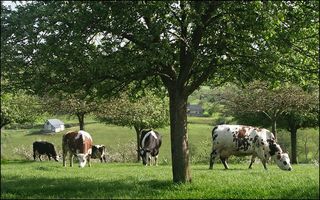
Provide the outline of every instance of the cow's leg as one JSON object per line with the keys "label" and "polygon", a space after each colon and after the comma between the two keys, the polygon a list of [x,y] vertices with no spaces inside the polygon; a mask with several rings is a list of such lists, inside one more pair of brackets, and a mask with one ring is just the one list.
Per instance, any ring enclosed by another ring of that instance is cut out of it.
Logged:
{"label": "cow's leg", "polygon": [[106,155],[103,155],[103,159],[106,164]]}
{"label": "cow's leg", "polygon": [[262,159],[262,163],[264,167],[265,170],[267,170],[267,169],[266,165],[267,161],[268,160]]}
{"label": "cow's leg", "polygon": [[100,158],[100,162],[102,163],[103,162],[103,158],[101,156]]}
{"label": "cow's leg", "polygon": [[71,152],[69,157],[70,159],[70,167],[73,167],[73,158],[74,156]]}
{"label": "cow's leg", "polygon": [[91,157],[89,154],[87,158],[88,166],[91,167],[90,159]]}
{"label": "cow's leg", "polygon": [[252,165],[255,161],[256,156],[252,155],[251,162],[249,166],[249,169],[252,169]]}
{"label": "cow's leg", "polygon": [[65,152],[64,151],[62,156],[63,158],[63,166],[66,167],[66,161],[67,153]]}
{"label": "cow's leg", "polygon": [[223,164],[225,168],[225,169],[229,169],[229,168],[226,161],[227,161],[227,158],[223,157],[220,156],[220,159]]}
{"label": "cow's leg", "polygon": [[152,160],[152,158],[150,154],[148,157],[148,161],[147,166],[149,164],[150,167],[152,163],[151,164]]}
{"label": "cow's leg", "polygon": [[36,159],[36,157],[35,150],[33,154],[34,162]]}
{"label": "cow's leg", "polygon": [[41,159],[41,155],[39,153],[39,160],[42,161]]}
{"label": "cow's leg", "polygon": [[155,165],[158,166],[158,156],[159,155],[155,156],[154,160],[155,158]]}
{"label": "cow's leg", "polygon": [[51,160],[51,157],[48,153],[47,155],[49,160]]}
{"label": "cow's leg", "polygon": [[209,169],[212,169],[213,167],[213,165],[218,154],[217,150],[214,149],[210,155],[210,162]]}

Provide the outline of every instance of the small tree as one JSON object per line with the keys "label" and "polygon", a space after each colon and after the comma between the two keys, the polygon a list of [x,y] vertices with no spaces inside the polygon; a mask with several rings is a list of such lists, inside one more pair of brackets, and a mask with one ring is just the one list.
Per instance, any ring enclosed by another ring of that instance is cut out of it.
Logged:
{"label": "small tree", "polygon": [[[142,129],[149,128],[159,128],[167,126],[169,121],[169,116],[168,103],[167,98],[160,98],[148,93],[145,96],[134,101],[125,93],[120,96],[120,97],[109,100],[105,100],[103,104],[102,103],[100,107],[96,114],[98,119],[103,122],[117,125],[130,127],[135,129],[137,142],[137,148],[139,151],[139,147],[140,133]],[[140,157],[137,153],[137,160],[140,161]]]}
{"label": "small tree", "polygon": [[317,95],[306,92],[301,87],[290,84],[272,89],[266,82],[255,81],[245,88],[224,94],[226,100],[223,102],[227,105],[229,112],[232,112],[235,117],[244,121],[248,121],[265,126],[271,123],[272,131],[276,138],[276,126],[279,121],[281,126],[286,127],[291,133],[291,154],[292,163],[297,163],[297,131],[299,128],[314,127],[318,125],[318,101],[319,97]]}
{"label": "small tree", "polygon": [[73,115],[77,116],[79,122],[79,126],[80,130],[84,130],[85,128],[85,115],[93,112],[97,110],[98,106],[98,101],[95,100],[88,97],[85,97],[81,92],[77,92],[79,93],[65,95],[58,97],[46,97],[44,98],[47,105],[46,106],[48,112],[49,110],[49,113],[56,114],[62,114]]}
{"label": "small tree", "polygon": [[1,93],[1,116],[0,114],[1,122],[1,128],[2,128],[7,125],[13,123],[34,123],[41,114],[41,108],[40,103],[38,98],[34,96],[27,95],[23,92],[21,91],[16,92],[18,93]]}
{"label": "small tree", "polygon": [[[314,94],[303,91],[301,88],[295,87],[293,94],[290,98],[295,98],[296,105],[295,105],[285,113],[282,117],[284,121],[284,125],[290,133],[291,139],[291,162],[296,164],[298,163],[297,158],[297,133],[298,129],[302,128],[313,127],[319,127],[318,115],[319,117],[319,100],[318,91],[312,93]],[[308,140],[305,138],[305,142]]]}

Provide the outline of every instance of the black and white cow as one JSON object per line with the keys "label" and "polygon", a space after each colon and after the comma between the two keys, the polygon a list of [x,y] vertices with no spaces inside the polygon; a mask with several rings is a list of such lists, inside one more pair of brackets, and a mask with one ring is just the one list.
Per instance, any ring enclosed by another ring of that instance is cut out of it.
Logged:
{"label": "black and white cow", "polygon": [[161,135],[156,131],[152,130],[142,130],[141,132],[139,145],[140,147],[139,153],[142,159],[144,165],[151,165],[152,159],[153,157],[154,159],[154,164],[157,165],[158,156],[159,152],[159,148],[161,147],[162,139]]}
{"label": "black and white cow", "polygon": [[96,159],[98,159],[99,158],[102,163],[103,161],[106,162],[106,157],[105,146],[103,145],[93,145],[92,148],[92,153],[91,158]]}
{"label": "black and white cow", "polygon": [[41,159],[41,155],[47,155],[50,161],[52,156],[54,160],[57,161],[59,160],[59,156],[57,154],[55,150],[55,148],[53,144],[45,141],[35,141],[33,144],[33,156],[34,160],[36,160],[36,156],[38,156],[40,161],[42,161]]}
{"label": "black and white cow", "polygon": [[225,168],[228,169],[227,160],[231,155],[239,156],[243,156],[252,155],[251,162],[249,167],[250,169],[254,162],[256,157],[260,158],[265,169],[267,169],[266,164],[271,157],[276,163],[280,169],[292,171],[292,168],[290,164],[290,160],[288,154],[283,152],[281,148],[275,141],[274,135],[266,129],[262,129],[254,127],[249,126],[237,125],[218,125],[213,129],[212,134],[212,140],[213,144],[212,148],[212,152],[210,156],[210,164],[209,169],[212,169],[215,159],[219,157]]}

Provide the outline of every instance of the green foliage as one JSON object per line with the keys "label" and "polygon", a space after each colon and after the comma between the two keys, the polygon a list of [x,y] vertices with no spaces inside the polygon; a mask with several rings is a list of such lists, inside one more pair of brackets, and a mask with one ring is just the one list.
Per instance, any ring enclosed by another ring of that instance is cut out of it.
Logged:
{"label": "green foliage", "polygon": [[278,125],[282,125],[282,127],[289,127],[281,122],[282,118],[288,119],[292,117],[291,123],[299,123],[301,127],[313,127],[318,123],[317,116],[318,101],[319,97],[317,96],[318,92],[314,91],[310,92],[304,91],[301,87],[291,84],[287,84],[274,88],[266,82],[256,81],[251,83],[245,88],[232,88],[222,91],[223,101],[220,102],[227,106],[229,112],[233,114],[239,122],[249,122],[254,124],[258,124],[266,126],[270,125],[274,121],[278,122]]}
{"label": "green foliage", "polygon": [[178,80],[179,86],[188,85],[186,93],[190,94],[207,80],[216,85],[229,81],[249,81],[256,78],[269,80],[276,84],[282,79],[304,83],[309,80],[317,80],[317,55],[319,39],[317,35],[319,28],[318,13],[319,3],[315,1],[307,2],[243,2],[239,3],[229,2],[203,2],[196,4],[189,2],[117,2],[108,3],[98,2],[54,2],[34,2],[18,6],[16,11],[9,10],[2,6],[1,18],[2,34],[1,44],[4,54],[1,54],[1,65],[12,83],[17,86],[31,88],[38,93],[53,90],[64,90],[71,92],[80,87],[91,92],[93,87],[99,95],[110,95],[124,88],[133,81],[135,88],[150,88],[161,90],[164,84],[169,90],[169,82]]}
{"label": "green foliage", "polygon": [[33,123],[37,121],[41,116],[42,110],[41,111],[42,106],[40,102],[39,98],[25,94],[26,93],[19,91],[21,92],[13,93],[1,93],[1,128],[5,126],[6,125],[14,123]]}
{"label": "green foliage", "polygon": [[134,100],[129,98],[128,94],[124,93],[119,97],[111,99],[105,100],[100,106],[96,113],[97,118],[101,121],[106,123],[135,128],[140,132],[142,129],[149,128],[160,128],[164,127],[168,125],[169,117],[168,102],[167,98],[160,98],[156,96],[149,92],[142,97],[138,99]]}
{"label": "green foliage", "polygon": [[67,198],[128,199],[132,199],[136,198],[143,199],[204,199],[208,198],[213,199],[315,199],[319,198],[319,168],[314,165],[294,165],[294,170],[290,172],[279,170],[276,165],[270,166],[269,171],[256,167],[249,171],[246,164],[237,164],[233,165],[233,169],[228,170],[224,170],[222,165],[218,164],[214,170],[208,170],[208,165],[195,165],[192,167],[194,179],[191,184],[185,185],[172,183],[171,178],[171,167],[167,165],[161,165],[157,167],[145,167],[140,164],[124,163],[109,163],[105,164],[97,163],[93,163],[91,168],[63,167],[61,163],[45,161],[41,162],[23,161],[2,161],[1,166],[1,199],[62,199]]}
{"label": "green foliage", "polygon": [[[11,83],[17,87],[27,88],[37,93],[60,90],[72,93],[80,88],[100,96],[111,96],[126,89],[129,84],[134,83],[133,89],[152,88],[156,91],[167,90],[170,97],[170,104],[172,135],[185,135],[186,137],[172,137],[176,149],[179,154],[172,157],[178,161],[174,169],[188,168],[186,162],[188,158],[177,158],[180,156],[187,157],[186,148],[182,148],[187,137],[185,123],[178,124],[186,118],[186,114],[181,104],[185,105],[189,95],[206,82],[216,86],[229,81],[249,82],[253,79],[263,79],[276,83],[283,79],[302,82],[317,77],[318,69],[317,54],[319,39],[315,33],[319,31],[318,18],[319,2],[244,2],[213,1],[193,2],[186,1],[172,2],[107,2],[49,1],[47,2],[32,2],[18,7],[17,11],[9,11],[1,5],[1,28],[2,32],[1,45],[6,53],[1,55],[1,65]],[[281,41],[288,38],[290,45],[284,45]],[[191,180],[188,176],[183,182]],[[185,175],[175,177],[183,177],[188,174],[187,169]],[[294,44],[298,48],[291,48]],[[297,51],[303,52],[297,55]]]}
{"label": "green foliage", "polygon": [[84,96],[82,93],[82,96],[80,92],[76,94],[66,94],[62,96],[46,96],[42,98],[46,105],[47,112],[57,115],[66,115],[89,114],[97,110],[99,102]]}

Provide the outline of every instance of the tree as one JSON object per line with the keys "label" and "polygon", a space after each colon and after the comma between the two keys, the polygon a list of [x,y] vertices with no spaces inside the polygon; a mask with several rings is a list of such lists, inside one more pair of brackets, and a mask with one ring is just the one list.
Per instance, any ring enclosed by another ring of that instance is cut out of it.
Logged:
{"label": "tree", "polygon": [[[73,92],[75,88],[81,87],[88,91],[95,91],[98,96],[110,96],[126,88],[128,84],[135,83],[136,89],[148,87],[162,91],[164,87],[169,97],[170,125],[173,181],[183,183],[191,181],[188,140],[186,107],[189,95],[205,82],[215,86],[228,81],[248,81],[254,78],[259,78],[272,81],[297,77],[296,68],[285,64],[288,60],[294,61],[299,70],[308,69],[308,79],[317,79],[317,64],[312,58],[308,60],[308,67],[300,64],[304,61],[291,55],[290,47],[276,42],[290,33],[290,42],[294,44],[296,38],[301,39],[300,43],[304,49],[318,48],[314,45],[304,46],[302,40],[309,38],[317,42],[318,23],[314,22],[310,23],[310,19],[318,21],[319,2],[223,2],[219,1],[201,2],[178,1],[174,2],[137,2],[33,2],[17,7],[17,11],[1,12],[2,19],[1,30],[4,30],[2,43],[7,52],[1,60],[6,71],[10,71],[11,82],[19,87],[27,87],[39,93],[50,88]],[[286,52],[286,58],[280,66],[278,62],[282,56],[282,52]],[[308,31],[293,35],[298,28],[304,28]],[[23,77],[27,77],[32,81],[25,83]],[[299,26],[293,26],[298,22]]]}
{"label": "tree", "polygon": [[67,94],[52,96],[47,96],[43,98],[47,111],[53,114],[62,114],[73,115],[77,116],[77,118],[79,122],[79,126],[80,130],[85,130],[85,115],[95,112],[99,107],[99,102],[96,100],[89,97],[85,97],[85,95],[80,91],[79,91],[75,94]]}
{"label": "tree", "polygon": [[[304,128],[315,127],[319,127],[319,123],[318,119],[319,113],[319,90],[312,91],[312,93],[308,93],[304,91],[300,88],[296,88],[294,94],[296,97],[297,101],[301,101],[295,105],[295,107],[287,111],[282,118],[285,122],[284,121],[285,125],[290,133],[291,141],[291,163],[298,164],[297,157],[297,133],[298,129]],[[307,142],[307,136],[304,141]],[[293,98],[292,97],[287,98]]]}
{"label": "tree", "polygon": [[14,93],[2,93],[1,91],[1,129],[5,126],[14,123],[21,123],[19,124],[28,123],[34,123],[41,115],[41,105],[38,98],[33,96],[28,95],[21,91],[20,92]]}
{"label": "tree", "polygon": [[[272,127],[272,131],[276,138],[276,125],[280,123],[280,127],[286,127],[291,134],[291,155],[292,163],[297,163],[297,131],[299,128],[314,127],[318,126],[319,122],[317,117],[319,113],[318,106],[319,97],[317,96],[318,92],[311,93],[304,91],[301,87],[291,84],[285,84],[276,88],[272,88],[265,82],[255,81],[248,85],[248,87],[233,91],[225,94],[226,101],[225,102],[228,108],[229,112],[232,112],[236,118],[243,122],[243,121],[266,126],[270,123]],[[265,122],[267,118],[268,122]]]}
{"label": "tree", "polygon": [[[254,81],[244,88],[225,94],[226,101],[225,102],[229,108],[228,110],[240,119],[244,118],[248,119],[243,115],[262,113],[267,119],[270,123],[272,128],[272,132],[277,139],[276,134],[277,122],[282,115],[286,112],[290,110],[294,107],[300,105],[302,100],[297,92],[299,88],[287,87],[282,87],[272,88],[272,86],[266,82]],[[257,115],[254,116],[256,119]]]}
{"label": "tree", "polygon": [[129,97],[129,95],[124,93],[119,96],[112,99],[105,100],[99,107],[96,113],[98,119],[105,123],[118,125],[122,126],[126,126],[134,129],[136,133],[137,149],[137,160],[140,161],[139,151],[140,149],[139,144],[140,138],[140,134],[143,129],[150,128],[156,129],[157,128],[161,128],[167,126],[169,121],[169,116],[168,103],[167,98],[160,98],[153,95],[149,91],[149,93],[142,97],[136,100]]}

